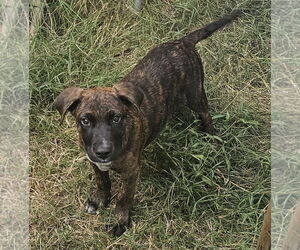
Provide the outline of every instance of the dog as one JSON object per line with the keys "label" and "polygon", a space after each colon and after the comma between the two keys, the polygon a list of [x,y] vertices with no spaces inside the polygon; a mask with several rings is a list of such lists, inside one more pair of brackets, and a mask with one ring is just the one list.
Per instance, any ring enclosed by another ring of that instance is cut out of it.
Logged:
{"label": "dog", "polygon": [[85,90],[75,87],[65,89],[56,99],[54,103],[61,116],[61,124],[68,111],[75,117],[79,133],[79,141],[94,169],[96,175],[97,191],[94,200],[87,200],[86,209],[89,213],[96,213],[100,203],[105,207],[111,202],[111,182],[109,176],[110,169],[120,173],[122,181],[122,188],[118,195],[115,211],[119,222],[110,229],[111,233],[116,236],[121,236],[130,225],[130,214],[140,172],[141,156],[143,149],[157,137],[172,114],[177,110],[180,103],[184,104],[199,115],[201,122],[200,130],[211,134],[215,131],[208,108],[208,103],[203,84],[204,74],[201,60],[195,48],[196,43],[210,36],[214,32],[234,20],[241,15],[241,11],[237,10],[199,29],[177,40],[166,42],[152,49],[133,69],[128,75],[112,87],[97,87]]}

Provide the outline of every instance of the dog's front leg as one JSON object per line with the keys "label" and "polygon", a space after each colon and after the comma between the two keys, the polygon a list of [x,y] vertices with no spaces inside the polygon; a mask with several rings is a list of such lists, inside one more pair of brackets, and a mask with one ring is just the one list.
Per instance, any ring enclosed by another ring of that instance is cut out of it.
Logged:
{"label": "dog's front leg", "polygon": [[96,180],[97,188],[95,196],[94,195],[94,200],[88,200],[86,204],[86,210],[88,213],[95,214],[98,208],[100,203],[102,203],[103,207],[107,207],[110,201],[111,197],[111,183],[108,171],[101,171],[96,165],[92,164],[93,167],[96,175]]}
{"label": "dog's front leg", "polygon": [[120,193],[118,198],[119,198],[116,204],[116,209],[115,211],[118,218],[118,223],[112,228],[111,233],[115,236],[121,236],[130,225],[130,211],[133,205],[133,202],[139,176],[139,167],[138,165],[133,168],[130,168],[130,171],[126,171],[125,173],[122,173],[122,188],[121,193]]}

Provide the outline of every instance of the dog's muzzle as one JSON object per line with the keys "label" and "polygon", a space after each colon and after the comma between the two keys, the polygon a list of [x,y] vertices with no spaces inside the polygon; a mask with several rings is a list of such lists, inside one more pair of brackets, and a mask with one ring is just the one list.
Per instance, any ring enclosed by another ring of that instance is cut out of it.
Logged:
{"label": "dog's muzzle", "polygon": [[92,161],[88,155],[87,153],[86,155],[87,159],[94,164],[100,169],[98,170],[105,171],[109,171],[111,167],[112,163],[110,160],[110,162],[102,163],[100,162],[96,162]]}

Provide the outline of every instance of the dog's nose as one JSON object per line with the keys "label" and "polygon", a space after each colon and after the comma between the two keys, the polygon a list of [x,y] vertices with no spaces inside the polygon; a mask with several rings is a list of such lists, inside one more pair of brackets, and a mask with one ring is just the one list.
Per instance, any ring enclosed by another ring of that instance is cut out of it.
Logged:
{"label": "dog's nose", "polygon": [[112,147],[109,145],[103,145],[98,147],[94,150],[94,151],[97,157],[101,160],[105,160],[109,158],[111,156],[112,152]]}
{"label": "dog's nose", "polygon": [[107,151],[98,151],[94,153],[96,154],[96,155],[99,159],[104,160],[105,160],[111,156],[111,152]]}

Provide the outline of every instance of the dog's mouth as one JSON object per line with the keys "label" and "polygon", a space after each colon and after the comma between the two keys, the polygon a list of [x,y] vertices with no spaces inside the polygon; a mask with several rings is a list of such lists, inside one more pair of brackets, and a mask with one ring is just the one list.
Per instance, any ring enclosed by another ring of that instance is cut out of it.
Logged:
{"label": "dog's mouth", "polygon": [[110,170],[110,169],[112,165],[112,161],[103,162],[97,161],[93,161],[89,156],[87,152],[86,156],[88,160],[94,164],[102,171],[106,171]]}
{"label": "dog's mouth", "polygon": [[112,163],[112,162],[103,163],[97,162],[93,163],[102,171],[109,171],[111,167]]}

